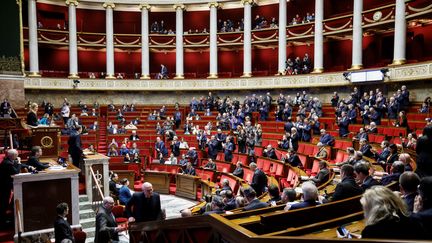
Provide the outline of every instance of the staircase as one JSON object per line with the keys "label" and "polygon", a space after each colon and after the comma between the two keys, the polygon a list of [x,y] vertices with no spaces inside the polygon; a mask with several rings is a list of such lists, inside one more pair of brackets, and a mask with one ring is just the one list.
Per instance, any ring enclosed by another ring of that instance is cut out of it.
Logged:
{"label": "staircase", "polygon": [[87,233],[86,243],[87,242],[94,242],[95,230],[95,212],[93,211],[91,202],[88,199],[87,195],[79,195],[79,207],[80,223],[82,227],[82,230]]}
{"label": "staircase", "polygon": [[100,120],[99,124],[99,128],[98,132],[99,134],[98,149],[98,153],[105,154],[107,154],[107,140],[106,142],[107,131],[106,127],[107,127],[106,121],[106,117],[101,117]]}

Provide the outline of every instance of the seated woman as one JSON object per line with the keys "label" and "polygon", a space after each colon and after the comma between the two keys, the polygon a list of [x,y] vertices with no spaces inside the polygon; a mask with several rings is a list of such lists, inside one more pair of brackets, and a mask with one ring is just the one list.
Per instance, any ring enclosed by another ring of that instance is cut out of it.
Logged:
{"label": "seated woman", "polygon": [[140,164],[141,162],[141,158],[140,158],[138,153],[134,153],[132,161],[134,163]]}
{"label": "seated woman", "polygon": [[130,163],[131,161],[131,159],[129,153],[126,153],[124,156],[124,161],[123,159],[124,163]]}
{"label": "seated woman", "polygon": [[113,157],[118,156],[118,153],[115,146],[111,146],[107,154],[108,157]]}
{"label": "seated woman", "polygon": [[129,186],[129,182],[127,178],[125,178],[120,181],[121,185],[122,185],[119,191],[119,200],[121,205],[126,205],[130,199],[131,199],[132,195],[131,191],[128,186]]}
{"label": "seated woman", "polygon": [[49,114],[45,113],[42,118],[39,119],[39,124],[42,125],[49,125],[50,123],[49,118]]}
{"label": "seated woman", "polygon": [[409,213],[406,205],[403,200],[386,187],[380,186],[375,186],[365,191],[360,201],[362,205],[364,213],[366,226],[362,232],[361,236],[362,238],[387,239],[422,239],[423,235],[423,226],[418,220],[409,218]]}
{"label": "seated woman", "polygon": [[118,148],[118,144],[115,139],[114,137],[111,142],[108,146],[109,148],[114,147],[117,149]]}

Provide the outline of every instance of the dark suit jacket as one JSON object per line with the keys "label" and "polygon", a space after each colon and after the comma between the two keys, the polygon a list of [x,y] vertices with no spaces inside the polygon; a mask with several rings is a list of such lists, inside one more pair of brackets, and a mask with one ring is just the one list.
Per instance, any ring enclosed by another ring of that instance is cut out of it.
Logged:
{"label": "dark suit jacket", "polygon": [[399,182],[399,178],[401,174],[402,173],[392,173],[394,174],[390,174],[382,177],[381,182],[382,186],[383,184],[384,186],[389,184],[394,181]]}
{"label": "dark suit jacket", "polygon": [[417,193],[412,193],[404,196],[404,200],[406,204],[408,207],[409,212],[413,212],[414,206],[415,197],[417,196]]}
{"label": "dark suit jacket", "polygon": [[372,176],[367,176],[369,177],[366,177],[361,186],[362,189],[365,190],[371,188],[371,187],[376,185],[380,185],[380,183],[374,179],[373,178]]}
{"label": "dark suit jacket", "polygon": [[160,197],[158,193],[153,192],[153,195],[149,198],[145,198],[143,191],[134,193],[126,206],[125,212],[128,217],[134,217],[137,222],[142,222],[158,220],[162,220],[162,215]]}
{"label": "dark suit jacket", "polygon": [[27,120],[26,124],[30,125],[31,126],[38,126],[38,120],[37,115],[33,112],[29,112],[27,115]]}
{"label": "dark suit jacket", "polygon": [[233,171],[233,175],[234,175],[240,178],[243,178],[244,173],[243,168],[239,167],[241,168],[237,168]]}
{"label": "dark suit jacket", "polygon": [[307,200],[309,201],[305,201],[291,205],[290,210],[299,209],[309,207],[315,206],[320,204],[320,203],[314,200]]}
{"label": "dark suit jacket", "polygon": [[65,239],[69,239],[73,241],[71,242],[75,242],[74,239],[73,235],[69,222],[62,217],[58,216],[57,216],[54,223],[55,243],[59,243],[63,240]]}
{"label": "dark suit jacket", "polygon": [[196,175],[196,171],[195,170],[192,166],[189,170],[187,167],[184,171],[184,174],[191,175],[195,176]]}
{"label": "dark suit jacket", "polygon": [[291,166],[296,167],[301,167],[302,165],[301,161],[298,156],[299,155],[294,154],[296,155],[290,156],[288,159],[287,158],[285,162],[290,164]]}
{"label": "dark suit jacket", "polygon": [[336,186],[335,191],[331,200],[335,201],[351,197],[362,194],[363,193],[363,189],[359,186],[355,182],[354,178],[350,177],[346,177]]}
{"label": "dark suit jacket", "polygon": [[400,216],[399,219],[385,219],[375,224],[366,226],[362,232],[362,238],[387,239],[424,239],[424,229],[422,225],[417,218],[408,218],[404,216]]}
{"label": "dark suit jacket", "polygon": [[237,207],[235,198],[230,199],[232,200],[227,201],[223,209],[223,210],[227,211],[235,209]]}
{"label": "dark suit jacket", "polygon": [[115,231],[117,224],[113,215],[111,212],[109,214],[107,211],[103,206],[100,206],[98,212],[96,216],[96,226],[95,239],[95,243],[106,243],[112,240],[118,241],[119,237],[118,232]]}
{"label": "dark suit jacket", "polygon": [[264,172],[259,169],[256,169],[254,173],[252,181],[251,186],[255,191],[257,196],[259,196],[264,192],[265,188],[267,185],[267,178]]}
{"label": "dark suit jacket", "polygon": [[312,181],[318,186],[325,182],[329,179],[330,172],[328,168],[322,168],[315,177],[311,178]]}
{"label": "dark suit jacket", "polygon": [[28,166],[23,164],[18,164],[17,160],[13,161],[7,157],[6,157],[0,165],[0,186],[1,184],[0,190],[10,191],[13,187],[13,181],[12,176],[20,173],[21,168],[25,168]]}
{"label": "dark suit jacket", "polygon": [[49,166],[47,163],[41,163],[38,158],[37,158],[33,156],[32,156],[28,159],[27,164],[28,166],[32,166],[36,168],[36,170],[41,171],[50,167]]}
{"label": "dark suit jacket", "polygon": [[427,209],[417,213],[411,215],[411,219],[412,218],[419,220],[423,225],[425,232],[425,238],[430,239],[432,238],[432,231],[430,230],[432,227],[432,208],[428,208],[430,209]]}
{"label": "dark suit jacket", "polygon": [[268,204],[264,202],[261,202],[259,199],[255,198],[255,199],[251,201],[248,205],[243,208],[244,211],[252,210],[257,209],[268,207]]}

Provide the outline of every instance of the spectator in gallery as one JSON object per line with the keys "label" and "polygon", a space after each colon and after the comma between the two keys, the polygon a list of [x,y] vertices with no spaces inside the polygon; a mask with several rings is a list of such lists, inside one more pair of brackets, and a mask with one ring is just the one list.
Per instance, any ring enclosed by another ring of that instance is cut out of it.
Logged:
{"label": "spectator in gallery", "polygon": [[152,33],[156,33],[159,32],[159,26],[157,21],[156,21],[153,23],[152,24],[150,28],[150,30]]}
{"label": "spectator in gallery", "polygon": [[169,74],[168,71],[167,67],[163,64],[161,64],[161,70],[159,74],[157,75],[157,79],[167,79]]}
{"label": "spectator in gallery", "polygon": [[118,79],[123,79],[124,78],[122,74],[120,73],[118,73],[116,77]]}

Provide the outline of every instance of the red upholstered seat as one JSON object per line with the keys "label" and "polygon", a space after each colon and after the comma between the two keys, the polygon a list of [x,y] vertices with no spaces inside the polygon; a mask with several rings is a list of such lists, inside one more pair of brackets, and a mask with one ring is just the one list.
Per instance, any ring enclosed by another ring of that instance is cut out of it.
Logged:
{"label": "red upholstered seat", "polygon": [[120,205],[117,205],[113,207],[112,212],[118,224],[122,224],[127,222],[127,218],[124,215],[124,206]]}
{"label": "red upholstered seat", "polygon": [[223,174],[220,179],[220,184],[223,180],[227,179],[229,181],[229,185],[233,191],[234,194],[238,194],[237,193],[239,186],[239,181],[236,179],[227,175]]}
{"label": "red upholstered seat", "polygon": [[253,174],[254,174],[253,171],[247,168],[243,168],[244,173],[243,178],[246,182],[252,182]]}
{"label": "red upholstered seat", "polygon": [[78,230],[80,231],[75,231],[74,230],[73,235],[75,239],[75,243],[85,243],[87,235],[84,231]]}

